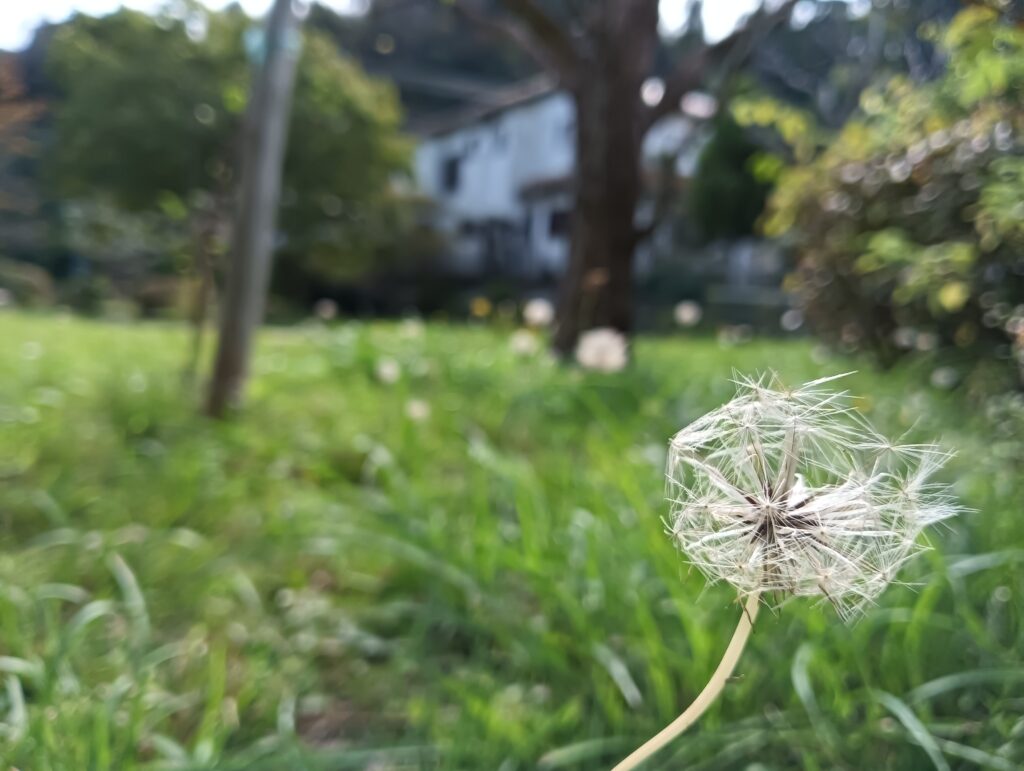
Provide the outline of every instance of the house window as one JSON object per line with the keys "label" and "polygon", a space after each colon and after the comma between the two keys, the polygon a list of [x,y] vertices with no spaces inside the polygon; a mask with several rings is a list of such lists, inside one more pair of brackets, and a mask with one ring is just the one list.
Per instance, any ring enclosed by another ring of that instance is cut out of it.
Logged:
{"label": "house window", "polygon": [[441,168],[441,184],[442,190],[446,193],[453,193],[458,189],[460,181],[460,172],[461,158],[454,156],[450,156],[443,160]]}
{"label": "house window", "polygon": [[567,236],[569,232],[570,214],[567,210],[557,209],[550,213],[548,226],[549,236],[563,238]]}

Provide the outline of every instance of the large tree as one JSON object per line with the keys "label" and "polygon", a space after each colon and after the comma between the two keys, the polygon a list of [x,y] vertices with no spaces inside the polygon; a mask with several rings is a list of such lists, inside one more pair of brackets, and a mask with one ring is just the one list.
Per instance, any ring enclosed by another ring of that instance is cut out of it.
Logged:
{"label": "large tree", "polygon": [[761,9],[720,43],[692,42],[672,64],[661,99],[654,104],[640,96],[644,81],[657,74],[655,67],[660,50],[658,0],[605,0],[601,2],[544,2],[540,0],[500,0],[490,3],[474,0],[453,0],[456,7],[476,22],[517,43],[551,73],[572,96],[576,109],[576,172],[569,266],[561,288],[554,345],[561,354],[572,350],[581,331],[596,327],[612,327],[628,334],[632,331],[634,258],[638,244],[649,231],[648,223],[637,222],[637,212],[641,199],[642,139],[657,121],[679,110],[681,100],[690,92],[707,87],[709,81],[741,63],[765,33],[788,16],[796,0],[787,0],[773,10]]}
{"label": "large tree", "polygon": [[[176,17],[156,18],[126,9],[101,18],[77,16],[57,31],[48,51],[49,72],[57,87],[55,143],[49,158],[50,177],[58,196],[75,204],[64,211],[103,214],[68,232],[105,234],[112,211],[135,232],[156,221],[159,233],[183,231],[183,239],[162,238],[163,248],[147,260],[142,243],[122,252],[120,276],[148,277],[154,264],[167,271],[172,241],[188,245],[178,249],[199,279],[191,313],[197,332],[188,371],[194,372],[200,355],[201,337],[228,239],[235,202],[251,61],[261,57],[251,21],[237,6],[217,14],[190,0]],[[308,276],[329,278],[363,269],[393,243],[395,212],[405,204],[392,193],[391,178],[407,170],[410,145],[398,131],[401,117],[396,95],[391,86],[367,78],[358,65],[343,56],[324,34],[308,34],[299,61],[283,184],[285,195],[278,234],[270,233],[279,257],[287,261],[291,283]],[[96,265],[110,261],[109,239],[96,241]]]}
{"label": "large tree", "polygon": [[[48,48],[48,71],[58,89],[53,102],[57,128],[47,160],[55,194],[65,201],[105,199],[130,214],[162,212],[178,219],[192,235],[192,256],[199,258],[217,241],[221,246],[232,215],[252,58],[260,56],[250,35],[253,23],[237,6],[217,14],[192,1],[184,15],[161,19],[126,9],[97,19],[80,15],[59,28]],[[396,94],[388,84],[369,78],[323,34],[311,31],[305,37],[299,62],[283,183],[284,199],[277,242],[278,256],[290,262],[289,271],[317,275],[347,274],[372,261],[393,236],[386,231],[397,205],[390,180],[408,169],[410,145],[399,131],[401,116]]]}

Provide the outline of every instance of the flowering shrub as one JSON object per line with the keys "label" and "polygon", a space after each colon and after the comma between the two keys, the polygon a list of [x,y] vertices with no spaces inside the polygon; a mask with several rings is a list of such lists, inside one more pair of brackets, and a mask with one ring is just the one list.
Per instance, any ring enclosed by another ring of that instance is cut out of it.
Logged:
{"label": "flowering shrub", "polygon": [[[945,31],[923,29],[948,51],[948,70],[939,80],[921,86],[901,76],[863,95],[860,113],[815,157],[796,151],[797,164],[782,171],[764,222],[769,235],[788,235],[795,246],[796,264],[788,286],[798,297],[812,328],[845,350],[872,350],[884,364],[892,362],[905,350],[937,348],[967,352],[966,360],[1024,360],[1024,29],[1011,25],[992,9],[974,6],[960,13]],[[759,110],[748,110],[747,122],[758,122]]]}

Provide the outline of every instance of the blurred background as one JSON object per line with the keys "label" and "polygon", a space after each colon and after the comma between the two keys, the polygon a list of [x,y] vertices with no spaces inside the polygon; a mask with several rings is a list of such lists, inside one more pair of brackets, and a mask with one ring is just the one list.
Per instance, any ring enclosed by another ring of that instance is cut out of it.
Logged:
{"label": "blurred background", "polygon": [[337,0],[313,4],[295,0],[49,0],[0,6],[0,679],[0,766],[21,769],[605,769],[674,717],[700,690],[725,647],[739,611],[729,591],[690,572],[664,533],[663,470],[668,436],[732,395],[731,377],[773,370],[791,384],[845,371],[856,408],[888,435],[939,442],[958,456],[944,474],[971,513],[930,536],[933,548],[854,626],[804,600],[762,617],[736,678],[703,722],[648,765],[653,769],[1021,769],[1024,756],[1024,144],[1024,7],[1014,0]]}

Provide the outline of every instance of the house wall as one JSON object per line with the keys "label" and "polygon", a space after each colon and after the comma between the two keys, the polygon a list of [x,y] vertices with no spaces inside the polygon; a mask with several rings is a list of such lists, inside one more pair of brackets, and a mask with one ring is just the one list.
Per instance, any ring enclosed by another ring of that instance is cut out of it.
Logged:
{"label": "house wall", "polygon": [[569,245],[568,232],[557,236],[551,232],[553,218],[570,210],[572,201],[567,193],[533,197],[524,204],[527,226],[527,242],[526,269],[530,275],[551,275],[560,273],[567,263],[569,255]]}
{"label": "house wall", "polygon": [[[488,267],[486,253],[493,252],[493,241],[487,242],[481,231],[505,222],[517,236],[505,251],[521,250],[515,272],[532,277],[562,272],[568,259],[568,233],[551,233],[551,216],[558,211],[568,212],[572,201],[564,189],[523,195],[524,188],[540,183],[566,179],[572,176],[575,160],[575,112],[570,96],[563,92],[556,92],[509,108],[474,123],[423,139],[417,147],[414,165],[419,190],[439,202],[437,224],[450,241],[449,268],[461,273],[481,272]],[[692,124],[681,116],[661,120],[645,137],[644,156],[653,162],[657,158],[684,148],[677,164],[678,173],[691,175],[702,143],[694,140]],[[446,167],[450,176],[452,164],[457,165],[457,185],[446,184]]]}
{"label": "house wall", "polygon": [[[482,122],[424,140],[418,146],[415,159],[416,179],[422,191],[439,201],[446,215],[456,220],[496,218],[521,218],[524,212],[518,193],[524,185],[539,179],[568,175],[572,170],[574,155],[572,103],[566,94],[557,93],[494,115]],[[459,183],[454,190],[445,190],[443,170],[445,163],[454,160],[459,163]]]}

